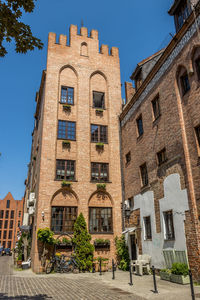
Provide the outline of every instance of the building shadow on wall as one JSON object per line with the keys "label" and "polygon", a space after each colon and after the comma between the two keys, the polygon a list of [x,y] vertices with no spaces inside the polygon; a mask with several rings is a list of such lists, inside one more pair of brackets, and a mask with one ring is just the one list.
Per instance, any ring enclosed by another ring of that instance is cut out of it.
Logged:
{"label": "building shadow on wall", "polygon": [[5,299],[14,300],[41,300],[52,299],[54,298],[47,296],[49,295],[44,294],[40,294],[32,296],[25,295],[13,296],[8,296],[7,294],[1,293],[0,294],[0,299],[2,299],[7,300]]}

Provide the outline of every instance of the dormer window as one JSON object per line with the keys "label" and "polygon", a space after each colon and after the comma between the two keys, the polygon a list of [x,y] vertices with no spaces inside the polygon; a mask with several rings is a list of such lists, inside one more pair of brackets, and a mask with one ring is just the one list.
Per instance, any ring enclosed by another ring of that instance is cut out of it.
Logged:
{"label": "dormer window", "polygon": [[183,25],[186,19],[187,19],[191,12],[191,6],[188,2],[187,0],[175,0],[174,3],[169,11],[170,16],[171,15],[174,15],[175,24],[176,28],[177,33]]}

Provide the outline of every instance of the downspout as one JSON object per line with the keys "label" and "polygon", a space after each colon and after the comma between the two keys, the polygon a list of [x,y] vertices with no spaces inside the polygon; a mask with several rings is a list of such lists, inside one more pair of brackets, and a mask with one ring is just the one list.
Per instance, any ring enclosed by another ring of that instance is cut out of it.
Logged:
{"label": "downspout", "polygon": [[124,179],[123,164],[122,147],[122,137],[121,139],[122,135],[121,127],[120,118],[119,121],[119,138],[120,154],[120,162],[121,174],[121,178],[122,194],[122,201],[121,210],[122,214],[121,212],[122,222],[122,231],[126,230],[125,229],[125,221],[124,223],[125,215],[124,209],[125,199],[125,186]]}

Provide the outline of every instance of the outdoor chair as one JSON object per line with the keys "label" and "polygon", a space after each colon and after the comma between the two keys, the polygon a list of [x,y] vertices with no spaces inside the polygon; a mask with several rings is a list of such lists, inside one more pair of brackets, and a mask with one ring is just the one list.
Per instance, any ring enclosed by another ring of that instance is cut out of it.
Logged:
{"label": "outdoor chair", "polygon": [[150,266],[151,256],[147,255],[148,254],[144,254],[142,255],[138,255],[138,259],[137,260],[133,260],[131,263],[131,271],[134,272],[134,269],[136,274],[142,276],[145,272],[145,274],[149,274],[150,270]]}

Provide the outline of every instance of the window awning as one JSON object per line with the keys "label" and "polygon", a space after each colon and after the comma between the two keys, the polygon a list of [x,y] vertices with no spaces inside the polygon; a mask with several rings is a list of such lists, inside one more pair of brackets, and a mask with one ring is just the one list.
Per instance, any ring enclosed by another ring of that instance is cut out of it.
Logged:
{"label": "window awning", "polygon": [[132,228],[128,228],[123,231],[122,234],[134,232],[137,228],[135,227],[130,227]]}

